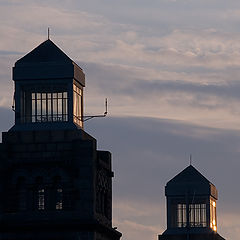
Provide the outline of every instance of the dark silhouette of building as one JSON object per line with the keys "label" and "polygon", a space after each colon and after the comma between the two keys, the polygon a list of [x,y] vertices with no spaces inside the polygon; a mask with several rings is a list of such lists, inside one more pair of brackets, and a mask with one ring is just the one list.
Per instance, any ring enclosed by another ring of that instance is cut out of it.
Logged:
{"label": "dark silhouette of building", "polygon": [[161,235],[159,235],[159,240],[225,240],[217,232],[216,202],[218,198],[218,193],[216,187],[210,182],[198,171],[191,165],[190,165],[168,182],[165,188],[165,193],[167,200],[167,230]]}
{"label": "dark silhouette of building", "polygon": [[85,76],[81,68],[75,63],[49,39],[48,39],[15,63],[13,70],[13,78],[15,85],[15,125],[7,132],[3,132],[0,147],[0,240],[7,240],[85,240],[120,240],[121,234],[112,225],[112,180],[113,174],[111,166],[111,152],[96,150],[96,140],[83,130],[83,88],[85,84]]}

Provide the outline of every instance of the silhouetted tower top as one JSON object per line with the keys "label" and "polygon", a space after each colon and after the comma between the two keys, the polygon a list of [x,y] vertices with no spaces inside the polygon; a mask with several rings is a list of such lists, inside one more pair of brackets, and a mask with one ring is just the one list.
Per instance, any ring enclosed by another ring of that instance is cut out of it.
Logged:
{"label": "silhouetted tower top", "polygon": [[216,187],[207,179],[195,168],[191,165],[178,174],[167,183],[165,190],[166,197],[175,196],[180,196],[184,195],[188,192],[188,195],[206,195],[210,196],[216,200],[218,199],[218,193]]}
{"label": "silhouetted tower top", "polygon": [[182,239],[187,240],[209,239],[224,240],[217,232],[216,202],[218,198],[218,193],[216,187],[195,168],[191,165],[190,165],[168,182],[165,188],[165,193],[167,200],[167,229],[163,234],[159,236],[159,240],[169,240]]}
{"label": "silhouetted tower top", "polygon": [[[83,130],[83,89],[85,85],[85,76],[81,68],[50,40],[48,39],[16,62],[13,68],[13,77],[15,89],[13,110],[15,111],[15,125],[7,132],[2,132],[2,141],[0,148],[0,240],[38,240],[60,239],[65,240],[120,240],[121,234],[112,225],[112,179],[114,175],[112,168],[111,153],[107,151],[101,151],[97,149],[97,143],[96,139]],[[97,116],[86,116],[89,119]]]}
{"label": "silhouetted tower top", "polygon": [[28,65],[34,65],[35,63],[39,64],[40,62],[44,63],[48,62],[57,63],[70,63],[70,65],[73,61],[58,47],[49,39],[48,39],[24,56],[15,63],[15,67],[20,65],[24,66]]}
{"label": "silhouetted tower top", "polygon": [[83,128],[83,88],[85,85],[85,76],[81,68],[50,40],[48,39],[16,62],[13,68],[13,79],[15,83],[15,108],[15,125],[11,130],[35,130],[59,128],[68,128],[72,129],[77,128]]}

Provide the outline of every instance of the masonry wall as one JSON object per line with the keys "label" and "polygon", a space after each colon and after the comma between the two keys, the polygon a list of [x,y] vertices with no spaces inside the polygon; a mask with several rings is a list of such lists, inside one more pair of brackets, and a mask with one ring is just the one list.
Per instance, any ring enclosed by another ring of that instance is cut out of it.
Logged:
{"label": "masonry wall", "polygon": [[[96,140],[82,130],[78,130],[40,131],[15,131],[3,133],[2,137],[3,141],[0,146],[0,239],[33,239],[49,239],[119,239],[121,234],[111,228],[112,224],[112,181],[113,173],[111,169],[111,154],[106,151],[96,151]],[[54,183],[55,179],[61,179],[61,187],[63,196],[62,209],[56,210],[56,205],[53,195]],[[39,199],[36,199],[36,189],[41,185],[44,190],[45,197],[44,209],[39,210]],[[24,182],[24,190],[19,190],[19,181]],[[25,201],[21,206],[21,201]],[[17,237],[13,234],[17,233]]]}

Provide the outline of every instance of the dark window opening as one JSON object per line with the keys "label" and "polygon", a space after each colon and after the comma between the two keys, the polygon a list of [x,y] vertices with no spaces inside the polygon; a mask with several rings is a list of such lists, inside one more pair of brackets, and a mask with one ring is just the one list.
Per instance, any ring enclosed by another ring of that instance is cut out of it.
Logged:
{"label": "dark window opening", "polygon": [[206,204],[190,204],[189,207],[189,219],[190,227],[205,227],[207,226],[206,219]]}
{"label": "dark window opening", "polygon": [[39,189],[38,192],[38,210],[44,210],[45,208],[45,193],[44,189]]}
{"label": "dark window opening", "polygon": [[[172,226],[174,227],[181,228],[189,226],[190,227],[205,227],[207,226],[206,213],[206,204],[204,203],[190,204],[189,205],[187,209],[187,204],[183,203],[179,203],[177,204],[172,206],[172,210],[171,214],[172,220],[171,218]],[[189,220],[189,224],[188,226],[188,222]]]}
{"label": "dark window opening", "polygon": [[30,91],[28,92],[22,91],[21,117],[21,122],[26,123],[33,122],[31,123],[44,122],[63,122],[68,121],[68,95],[66,91],[56,92],[34,92]]}
{"label": "dark window opening", "polygon": [[177,227],[186,227],[187,225],[187,215],[186,204],[177,204]]}
{"label": "dark window opening", "polygon": [[62,188],[58,188],[56,192],[56,207],[55,205],[57,211],[58,210],[62,210],[63,208],[63,202],[62,198],[63,192]]}
{"label": "dark window opening", "polygon": [[54,181],[53,186],[53,191],[54,205],[54,209],[57,210],[62,210],[63,208],[63,192],[62,181],[60,176],[56,176],[55,178],[54,176],[53,183]]}
{"label": "dark window opening", "polygon": [[35,197],[34,196],[35,200],[35,208],[38,210],[45,210],[45,190],[43,182],[43,178],[41,177],[37,177],[36,180]]}

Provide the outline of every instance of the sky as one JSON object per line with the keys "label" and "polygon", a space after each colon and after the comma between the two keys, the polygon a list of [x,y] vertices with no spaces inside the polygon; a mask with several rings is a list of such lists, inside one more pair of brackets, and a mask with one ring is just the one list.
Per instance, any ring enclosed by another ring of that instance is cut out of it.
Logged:
{"label": "sky", "polygon": [[11,111],[13,87],[11,68],[17,60],[47,39],[47,28],[50,27],[50,39],[83,68],[86,75],[86,87],[84,92],[85,114],[96,114],[104,112],[104,100],[106,96],[109,101],[109,116],[103,119],[94,119],[85,123],[85,130],[98,139],[98,148],[111,151],[115,176],[113,184],[113,223],[123,234],[123,240],[156,239],[166,228],[166,218],[164,188],[166,183],[189,164],[189,155],[192,154],[193,165],[219,189],[219,199],[217,203],[218,223],[218,232],[227,239],[238,240],[240,235],[239,208],[240,191],[237,187],[240,181],[239,171],[240,167],[240,111],[239,107],[240,95],[240,2],[235,0],[125,0],[119,1],[111,0],[91,0],[87,1],[77,0],[0,0],[0,117],[0,131],[7,131],[13,123],[13,115]]}

